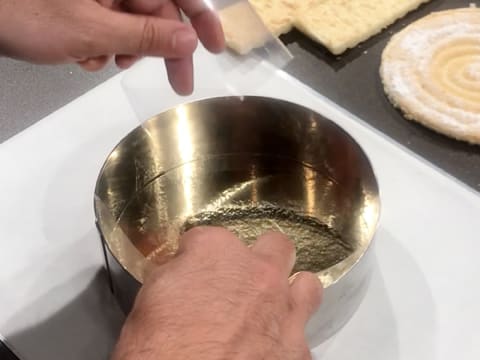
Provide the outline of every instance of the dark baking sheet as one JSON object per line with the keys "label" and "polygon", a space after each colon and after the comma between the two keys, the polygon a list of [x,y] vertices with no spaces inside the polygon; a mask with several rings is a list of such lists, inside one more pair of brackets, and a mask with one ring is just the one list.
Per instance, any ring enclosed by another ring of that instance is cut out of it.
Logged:
{"label": "dark baking sheet", "polygon": [[325,49],[295,30],[281,38],[295,56],[286,71],[338,104],[366,121],[376,128],[478,191],[480,191],[480,146],[473,146],[447,138],[411,121],[405,120],[399,111],[393,108],[385,96],[378,72],[380,64],[381,54],[391,36],[412,22],[434,11],[445,9],[469,6],[472,0],[435,0],[424,5],[368,41],[338,57],[329,54]]}

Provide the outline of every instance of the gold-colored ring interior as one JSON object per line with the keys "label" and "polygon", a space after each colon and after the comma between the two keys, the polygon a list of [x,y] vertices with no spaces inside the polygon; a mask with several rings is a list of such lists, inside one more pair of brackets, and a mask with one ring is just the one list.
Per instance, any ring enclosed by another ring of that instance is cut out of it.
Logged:
{"label": "gold-colored ring interior", "polygon": [[206,100],[181,106],[154,117],[128,135],[109,156],[102,170],[97,184],[95,206],[100,229],[109,249],[125,269],[141,282],[145,268],[150,262],[163,263],[174,255],[180,235],[189,228],[200,225],[226,226],[250,245],[258,235],[270,230],[282,231],[295,241],[297,252],[296,270],[316,271],[327,288],[351,269],[367,249],[375,232],[379,215],[379,203],[377,183],[368,159],[353,139],[337,126],[308,109],[283,101],[257,97],[235,98],[231,97]]}

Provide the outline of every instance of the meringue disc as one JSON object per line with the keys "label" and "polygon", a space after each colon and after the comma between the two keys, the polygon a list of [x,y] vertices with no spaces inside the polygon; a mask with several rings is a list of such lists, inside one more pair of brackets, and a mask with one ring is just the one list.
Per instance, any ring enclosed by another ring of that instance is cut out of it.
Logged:
{"label": "meringue disc", "polygon": [[423,18],[407,27],[393,37],[383,52],[380,73],[386,93],[393,104],[402,110],[406,118],[416,121],[442,134],[474,144],[480,144],[480,8],[464,8],[434,13]]}

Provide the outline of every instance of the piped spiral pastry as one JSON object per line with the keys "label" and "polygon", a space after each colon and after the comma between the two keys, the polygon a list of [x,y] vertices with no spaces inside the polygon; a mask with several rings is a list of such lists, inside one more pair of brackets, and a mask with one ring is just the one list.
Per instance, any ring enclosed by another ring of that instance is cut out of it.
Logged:
{"label": "piped spiral pastry", "polygon": [[412,24],[394,36],[383,52],[380,73],[386,92],[391,102],[403,112],[407,118],[418,122],[445,135],[474,144],[480,144],[480,8],[464,8],[433,13]]}

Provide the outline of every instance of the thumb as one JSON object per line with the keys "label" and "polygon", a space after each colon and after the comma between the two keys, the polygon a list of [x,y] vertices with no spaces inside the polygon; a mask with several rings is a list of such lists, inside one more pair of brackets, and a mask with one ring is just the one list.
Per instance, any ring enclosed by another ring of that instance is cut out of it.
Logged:
{"label": "thumb", "polygon": [[290,283],[291,305],[292,314],[295,320],[292,320],[292,327],[298,326],[303,329],[310,318],[321,304],[323,293],[323,287],[317,275],[309,272],[300,272],[291,276],[289,280]]}
{"label": "thumb", "polygon": [[148,56],[157,56],[167,58],[183,58],[192,54],[197,46],[198,40],[196,33],[192,27],[177,20],[166,19],[153,16],[140,15],[118,12],[106,9],[104,11],[100,11],[96,14],[103,13],[100,17],[93,42],[95,51],[99,54],[118,54]]}

